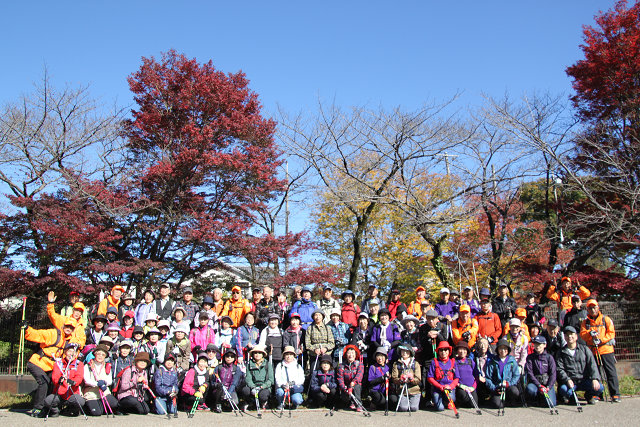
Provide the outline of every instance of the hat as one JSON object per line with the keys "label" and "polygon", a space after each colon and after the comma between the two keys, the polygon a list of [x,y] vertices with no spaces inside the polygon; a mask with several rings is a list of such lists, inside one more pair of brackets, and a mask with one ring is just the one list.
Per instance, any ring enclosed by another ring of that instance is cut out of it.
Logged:
{"label": "hat", "polygon": [[419,305],[424,306],[429,306],[430,304],[429,299],[427,298],[420,302],[422,303]]}
{"label": "hat", "polygon": [[209,360],[209,358],[206,352],[199,352],[196,360],[199,361],[200,359]]}
{"label": "hat", "polygon": [[516,318],[511,318],[509,321],[509,326],[521,326],[521,322],[520,319]]}
{"label": "hat", "polygon": [[94,323],[98,321],[105,323],[108,321],[107,319],[104,315],[100,314],[99,314],[95,316],[92,321]]}
{"label": "hat", "polygon": [[104,343],[102,342],[110,344],[111,348],[113,346],[114,342],[112,338],[106,335],[103,335],[99,341],[99,344]]}
{"label": "hat", "polygon": [[311,318],[312,318],[316,315],[314,314],[318,314],[318,313],[322,315],[323,319],[325,318],[325,312],[319,309],[315,309],[312,313]]}
{"label": "hat", "polygon": [[451,295],[460,295],[458,290],[454,288],[454,289],[451,290]]}
{"label": "hat", "polygon": [[473,290],[472,286],[468,285],[464,287],[463,291],[472,290]]}
{"label": "hat", "polygon": [[255,352],[259,352],[265,354],[263,355],[267,356],[267,353],[265,345],[259,344],[258,344],[254,346],[249,352],[250,355]]}
{"label": "hat", "polygon": [[193,294],[193,290],[191,286],[189,286],[185,287],[182,291],[183,296],[184,294],[189,293]]}
{"label": "hat", "polygon": [[202,304],[207,304],[214,305],[214,301],[212,296],[208,295],[206,295],[203,299]]}
{"label": "hat", "polygon": [[163,327],[165,327],[170,329],[170,324],[169,320],[160,320],[157,324],[157,328],[159,329]]}
{"label": "hat", "polygon": [[123,348],[121,347],[126,346],[133,347],[133,343],[132,340],[127,338],[120,342],[119,347],[119,348]]}
{"label": "hat", "polygon": [[404,351],[408,351],[413,357],[415,354],[415,353],[412,347],[406,344],[402,344],[397,347],[398,352]]}
{"label": "hat", "polygon": [[343,300],[346,295],[350,295],[350,296],[354,297],[354,295],[353,291],[349,290],[344,291],[341,295],[341,297]]}
{"label": "hat", "polygon": [[332,309],[330,313],[330,317],[334,315],[337,315],[341,317],[342,315],[340,308],[339,308],[335,307],[337,308]]}
{"label": "hat", "polygon": [[596,306],[597,308],[598,304],[597,301],[594,299],[590,299],[589,301],[588,299],[587,305],[586,303],[587,308],[594,306]]}
{"label": "hat", "polygon": [[131,310],[129,310],[125,312],[123,318],[126,317],[135,318],[135,313]]}
{"label": "hat", "polygon": [[229,316],[222,316],[219,320],[220,324],[221,323],[224,321],[226,321],[231,326],[235,325],[231,317]]}
{"label": "hat", "polygon": [[134,335],[138,333],[140,333],[144,334],[144,330],[142,326],[135,326],[133,330],[132,335]]}
{"label": "hat", "polygon": [[425,291],[426,293],[426,290],[424,286],[418,286],[415,290],[415,292],[421,291]]}
{"label": "hat", "polygon": [[168,353],[170,354],[165,355],[164,362],[171,360],[175,362],[176,360],[176,356],[172,353]]}
{"label": "hat", "polygon": [[470,306],[466,304],[462,304],[459,309],[459,313],[466,312],[470,313],[471,311]]}
{"label": "hat", "polygon": [[76,349],[80,346],[79,345],[78,343],[70,342],[66,344],[64,348],[65,351],[71,348]]}
{"label": "hat", "polygon": [[106,330],[107,332],[114,331],[118,332],[120,331],[120,327],[115,323],[111,323],[107,326]]}
{"label": "hat", "polygon": [[268,317],[268,321],[273,320],[271,319],[275,319],[279,321],[280,321],[280,319],[279,315],[275,313],[270,313]]}
{"label": "hat", "polygon": [[570,277],[564,276],[566,277],[562,277],[561,279],[561,283],[566,281],[571,282],[571,281]]}
{"label": "hat", "polygon": [[369,319],[369,317],[368,313],[364,312],[361,312],[358,317],[359,318],[364,318]]}
{"label": "hat", "polygon": [[71,291],[69,295],[70,296],[80,296],[80,293],[77,291]]}
{"label": "hat", "polygon": [[579,295],[575,294],[573,294],[571,298],[573,302],[574,301],[581,301],[581,299]]}
{"label": "hat", "polygon": [[439,315],[436,310],[432,309],[431,309],[427,311],[426,310],[425,317],[439,317]]}
{"label": "hat", "polygon": [[541,335],[536,335],[538,336],[533,337],[531,341],[535,344],[547,344],[547,342],[545,338]]}
{"label": "hat", "polygon": [[572,333],[577,334],[577,332],[575,328],[571,326],[566,326],[564,329],[564,333]]}
{"label": "hat", "polygon": [[482,288],[479,293],[481,297],[482,296],[490,296],[491,294],[491,292],[489,288]]}
{"label": "hat", "polygon": [[459,349],[457,348],[462,348],[467,350],[469,353],[469,349],[468,342],[464,340],[460,340],[454,347],[455,350]]}
{"label": "hat", "polygon": [[301,317],[299,313],[298,312],[294,312],[290,314],[290,317],[291,319],[295,317],[296,318],[301,319]]}
{"label": "hat", "polygon": [[174,335],[177,332],[181,332],[185,334],[186,335],[188,335],[190,331],[188,325],[184,323],[180,323],[175,327],[174,331]]}
{"label": "hat", "polygon": [[79,310],[84,312],[85,310],[85,306],[82,302],[78,302],[73,305],[73,310]]}
{"label": "hat", "polygon": [[[75,328],[77,323],[76,320],[70,317],[67,317],[64,321],[63,326],[70,326],[74,328]],[[119,327],[118,330],[119,332]]]}
{"label": "hat", "polygon": [[367,287],[372,288],[376,288],[377,290],[378,286],[376,284],[372,283]]}
{"label": "hat", "polygon": [[312,293],[314,289],[314,286],[312,285],[308,285],[303,287],[302,292],[308,292]]}
{"label": "hat", "polygon": [[356,360],[360,358],[361,353],[359,349],[354,345],[352,344],[348,344],[350,345],[346,345],[343,350],[343,359],[346,359],[346,354],[349,349],[354,350],[356,353]]}
{"label": "hat", "polygon": [[127,293],[126,295],[125,293],[121,299],[121,300],[125,301],[123,300],[135,300],[135,299],[132,295]]}
{"label": "hat", "polygon": [[111,291],[120,290],[118,291],[125,292],[125,289],[120,285],[116,285],[112,287]]}
{"label": "hat", "polygon": [[557,320],[552,318],[548,320],[547,325],[555,328],[556,327],[560,326],[559,325]]}
{"label": "hat", "polygon": [[415,325],[417,325],[419,324],[419,320],[414,316],[412,315],[408,315],[404,317],[401,322],[402,326],[406,329],[406,323],[409,321],[413,321]]}
{"label": "hat", "polygon": [[146,289],[143,293],[143,294],[150,293],[153,297],[155,300],[156,296],[155,292],[151,289]]}
{"label": "hat", "polygon": [[156,334],[160,336],[163,334],[155,327],[154,327],[150,329],[149,329],[146,334],[147,337],[153,334]]}
{"label": "hat", "polygon": [[527,313],[525,309],[523,308],[519,308],[515,310],[515,315],[518,317],[526,317],[527,315]]}
{"label": "hat", "polygon": [[526,297],[529,298],[535,298],[535,293],[531,292],[530,292],[528,293],[527,293]]}
{"label": "hat", "polygon": [[169,283],[165,282],[161,283],[163,284],[160,284],[159,288],[168,288],[170,289],[171,287]]}
{"label": "hat", "polygon": [[534,328],[532,327],[537,327],[539,329],[543,328],[542,327],[540,323],[538,322],[534,322],[529,325],[528,324],[529,329]]}
{"label": "hat", "polygon": [[147,362],[147,365],[152,362],[151,361],[149,358],[149,353],[148,353],[145,351],[139,351],[133,359],[133,363],[140,362],[140,361],[145,362]]}
{"label": "hat", "polygon": [[112,313],[116,315],[118,314],[118,311],[116,307],[109,307],[107,310],[107,314]]}
{"label": "hat", "polygon": [[[223,355],[223,357],[225,357],[229,354],[232,354],[236,359],[237,357],[237,353],[235,349],[231,347],[227,347],[224,352]],[[284,356],[284,351],[283,354]]]}
{"label": "hat", "polygon": [[332,289],[329,285],[325,285],[323,288],[323,292],[326,291],[332,291]]}
{"label": "hat", "polygon": [[206,348],[205,351],[208,352],[214,351],[217,352],[219,351],[219,347],[216,345],[212,343],[208,343]]}
{"label": "hat", "polygon": [[386,347],[382,346],[378,346],[375,352],[374,356],[378,354],[382,354],[388,357],[388,350]]}
{"label": "hat", "polygon": [[177,311],[182,311],[185,316],[187,313],[184,307],[180,306],[176,306],[173,311],[174,316]]}
{"label": "hat", "polygon": [[497,342],[496,349],[496,351],[499,347],[504,346],[510,351],[511,350],[511,346],[508,340],[507,340],[503,338]]}
{"label": "hat", "polygon": [[489,303],[491,302],[489,298],[487,297],[483,297],[480,299],[480,303]]}
{"label": "hat", "polygon": [[252,293],[262,293],[262,288],[258,288],[260,287],[256,288],[253,288]]}
{"label": "hat", "polygon": [[401,293],[399,289],[395,288],[391,290],[391,294],[399,294]]}
{"label": "hat", "polygon": [[95,356],[95,353],[100,352],[98,351],[105,353],[103,354],[108,355],[110,349],[105,346],[100,344],[93,349],[93,353]]}
{"label": "hat", "polygon": [[323,354],[320,358],[320,364],[325,363],[329,363],[330,365],[334,365],[333,364],[332,358],[330,354]]}
{"label": "hat", "polygon": [[443,288],[442,287],[440,291],[441,295],[443,293],[450,294],[450,290],[448,288],[444,287]]}
{"label": "hat", "polygon": [[242,290],[241,287],[237,285],[236,285],[232,287],[231,291],[232,293],[235,292],[240,292],[241,294]]}
{"label": "hat", "polygon": [[295,357],[296,353],[296,352],[293,346],[285,346],[282,352],[282,354],[283,356],[288,353],[293,354]]}
{"label": "hat", "polygon": [[373,298],[368,301],[369,306],[376,305],[380,305],[380,302],[378,298]]}
{"label": "hat", "polygon": [[201,320],[209,320],[209,314],[205,311],[200,311],[198,315],[198,319]]}
{"label": "hat", "polygon": [[452,349],[448,342],[443,340],[438,345],[436,351],[438,351],[442,349],[448,349],[450,352]]}
{"label": "hat", "polygon": [[145,320],[145,324],[148,321],[153,321],[157,322],[158,320],[157,315],[153,313],[149,313],[146,317]]}
{"label": "hat", "polygon": [[391,315],[390,311],[386,308],[382,309],[381,309],[378,314],[378,317],[380,317],[384,315],[391,317]]}

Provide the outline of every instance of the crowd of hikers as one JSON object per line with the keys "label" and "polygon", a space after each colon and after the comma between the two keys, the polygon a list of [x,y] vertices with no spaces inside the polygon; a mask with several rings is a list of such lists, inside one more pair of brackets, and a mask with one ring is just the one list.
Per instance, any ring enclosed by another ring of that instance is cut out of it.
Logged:
{"label": "crowd of hikers", "polygon": [[308,406],[358,411],[368,415],[370,411],[453,410],[457,416],[457,407],[493,407],[504,413],[505,406],[539,405],[553,409],[557,403],[575,405],[582,411],[576,392],[582,391],[588,405],[607,397],[613,402],[620,401],[614,354],[615,332],[612,320],[603,314],[588,290],[563,276],[559,286],[551,286],[545,296],[558,304],[558,318],[546,318],[533,293],[526,296],[527,304],[519,308],[505,284],[500,284],[494,296],[484,287],[477,298],[469,285],[461,293],[442,287],[438,301],[431,301],[424,287],[415,288],[415,297],[409,305],[402,302],[399,290],[393,288],[384,302],[373,284],[359,305],[349,289],[336,299],[330,286],[322,288],[316,302],[311,298],[315,289],[296,287],[291,296],[267,286],[254,289],[252,298],[243,298],[241,287],[233,286],[229,300],[223,300],[223,291],[217,287],[197,304],[190,286],[178,290],[179,300],[172,299],[170,284],[162,284],[157,293],[146,289],[140,302],[116,285],[107,297],[93,307],[85,307],[78,293],[71,292],[69,305],[55,312],[56,294],[49,292],[47,311],[54,328],[35,330],[24,321],[25,339],[39,344],[40,350],[32,355],[26,367],[37,383],[31,416],[89,416],[155,413],[177,418],[180,410],[191,416],[197,411],[236,411],[295,408],[304,403]]}

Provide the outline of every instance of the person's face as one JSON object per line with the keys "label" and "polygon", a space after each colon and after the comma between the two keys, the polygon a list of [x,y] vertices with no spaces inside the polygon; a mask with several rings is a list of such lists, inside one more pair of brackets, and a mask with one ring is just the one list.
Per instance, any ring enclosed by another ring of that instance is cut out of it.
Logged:
{"label": "person's face", "polygon": [[[229,353],[225,355],[224,360],[225,358],[225,363],[229,365],[234,363],[235,359],[235,357],[230,353]],[[215,353],[214,354],[215,356]]]}
{"label": "person's face", "polygon": [[506,296],[508,292],[508,288],[505,286],[501,286],[503,287],[499,287],[498,291],[500,296],[502,297]]}
{"label": "person's face", "polygon": [[220,300],[221,300],[223,294],[221,289],[217,289],[213,291],[213,298],[216,302]]}
{"label": "person's face", "polygon": [[295,358],[294,354],[290,353],[286,353],[284,356],[284,358],[285,362],[289,363],[293,362],[294,358]]}
{"label": "person's face", "polygon": [[159,291],[160,294],[162,298],[167,297],[169,295],[170,289],[167,287],[161,287]]}
{"label": "person's face", "polygon": [[107,318],[109,322],[110,323],[114,321],[116,317],[116,314],[114,313],[107,313]]}
{"label": "person's face", "polygon": [[133,321],[133,318],[127,316],[123,318],[123,321],[126,326],[128,326],[132,325]]}
{"label": "person's face", "polygon": [[457,357],[462,358],[466,358],[468,354],[468,351],[464,348],[458,348],[457,351]]}
{"label": "person's face", "polygon": [[415,327],[415,322],[412,320],[408,320],[406,323],[406,329],[410,331],[412,331]]}
{"label": "person's face", "polygon": [[448,302],[450,297],[450,294],[445,292],[440,294],[441,300],[444,302]]}
{"label": "person's face", "polygon": [[407,359],[410,357],[410,352],[406,350],[401,350],[401,352],[400,353],[402,358],[406,360]]}
{"label": "person's face", "polygon": [[103,363],[106,357],[106,355],[103,351],[99,351],[94,353],[94,357],[97,363]]}
{"label": "person's face", "polygon": [[262,297],[262,293],[260,292],[253,292],[253,300],[255,301],[259,301]]}
{"label": "person's face", "polygon": [[529,297],[527,301],[528,305],[533,305],[535,302],[535,297]]}
{"label": "person's face", "polygon": [[229,329],[231,325],[230,324],[228,320],[224,320],[226,321],[222,321],[221,324],[223,330]]}
{"label": "person's face", "polygon": [[307,290],[306,290],[301,293],[303,299],[308,300],[312,299],[311,298],[311,292],[310,292]]}
{"label": "person's face", "polygon": [[[277,328],[279,323],[277,319],[269,319],[268,323],[269,323],[270,328]],[[315,320],[315,315],[314,318]]]}
{"label": "person's face", "polygon": [[380,321],[383,325],[387,325],[389,322],[389,316],[386,314],[384,314],[380,316]]}
{"label": "person's face", "polygon": [[378,314],[380,307],[378,305],[374,305],[369,307],[370,313],[370,315],[374,316]]}
{"label": "person's face", "polygon": [[198,366],[201,371],[205,369],[208,365],[208,361],[206,359],[202,358],[200,358],[197,363]]}
{"label": "person's face", "polygon": [[483,339],[479,341],[479,347],[482,353],[482,354],[486,354],[489,348],[489,344],[487,340]]}
{"label": "person's face", "polygon": [[302,291],[301,289],[296,288],[293,293],[294,297],[299,298],[300,298]]}
{"label": "person's face", "polygon": [[558,334],[559,328],[560,327],[547,325],[547,330],[548,334],[552,337],[554,337]]}
{"label": "person's face", "polygon": [[147,366],[147,362],[146,362],[142,360],[138,360],[136,363],[136,368],[140,371],[145,370]]}
{"label": "person's face", "polygon": [[565,337],[567,342],[567,344],[572,345],[576,343],[577,341],[577,335],[578,334],[569,332],[570,333],[565,333]]}
{"label": "person's face", "polygon": [[123,301],[124,305],[128,307],[131,307],[133,303],[133,300],[132,299],[128,299]]}
{"label": "person's face", "polygon": [[74,357],[76,352],[75,348],[70,348],[66,350],[65,355],[67,359],[68,360],[72,360]]}
{"label": "person's face", "polygon": [[467,289],[463,291],[463,293],[465,300],[470,300],[473,298],[474,292],[472,289]]}
{"label": "person's face", "polygon": [[461,311],[459,314],[459,316],[463,323],[464,322],[468,322],[470,319],[470,313],[466,311]]}
{"label": "person's face", "polygon": [[144,334],[142,333],[137,333],[133,335],[133,338],[137,341],[139,341],[143,339]]}
{"label": "person's face", "polygon": [[[217,351],[212,350],[208,350],[206,351],[208,359],[208,360],[212,360],[216,358],[217,357],[216,352]],[[225,356],[225,361],[226,359],[226,358],[231,357],[232,361],[232,363],[234,358],[232,355],[229,355]],[[229,363],[231,363],[230,361]]]}
{"label": "person's face", "polygon": [[273,289],[269,287],[265,287],[263,290],[263,295],[265,299],[270,300],[273,296]]}
{"label": "person's face", "polygon": [[108,332],[108,336],[114,339],[119,335],[119,332],[117,331],[112,330]]}
{"label": "person's face", "polygon": [[588,314],[592,317],[597,317],[597,316],[599,313],[599,307],[596,305],[592,305],[587,308]]}
{"label": "person's face", "polygon": [[345,295],[344,300],[345,303],[350,304],[353,300],[353,299],[352,295],[348,294],[349,295]]}
{"label": "person's face", "polygon": [[165,336],[167,335],[170,329],[168,327],[164,326],[163,326],[159,328],[159,329],[162,335]]}
{"label": "person's face", "polygon": [[426,292],[422,290],[418,290],[416,293],[417,297],[417,299],[423,299],[425,296]]}
{"label": "person's face", "polygon": [[573,306],[578,310],[580,310],[582,306],[582,301],[578,299],[579,300],[573,300]]}
{"label": "person's face", "polygon": [[153,295],[151,293],[147,292],[144,295],[144,299],[147,304],[151,303],[153,300]]}
{"label": "person's face", "polygon": [[567,292],[571,290],[571,282],[567,281],[563,281],[561,287]]}
{"label": "person's face", "polygon": [[193,298],[193,294],[191,292],[187,292],[183,294],[183,299],[186,303],[190,303],[191,302]]}
{"label": "person's face", "polygon": [[346,355],[347,361],[350,363],[354,362],[356,358],[356,354],[355,350],[351,349],[349,349],[348,351],[347,349]]}
{"label": "person's face", "polygon": [[447,348],[443,348],[445,349],[439,349],[438,352],[438,356],[442,359],[444,359],[448,357],[449,355],[449,349]]}
{"label": "person's face", "polygon": [[392,296],[392,301],[396,302],[397,301],[400,299],[400,294],[398,293],[392,293],[391,298]]}
{"label": "person's face", "polygon": [[122,295],[122,291],[118,289],[113,289],[111,293],[113,298],[118,300],[120,299]]}
{"label": "person's face", "polygon": [[168,359],[166,359],[164,364],[166,369],[171,370],[174,366],[175,364],[174,359],[170,358]]}
{"label": "person's face", "polygon": [[340,322],[340,316],[336,314],[332,314],[330,318],[332,322],[336,324]]}
{"label": "person's face", "polygon": [[332,295],[332,291],[329,289],[325,290],[324,289],[323,295],[326,300],[331,299]]}
{"label": "person's face", "polygon": [[208,318],[200,318],[199,323],[200,326],[203,327],[207,325],[208,323]]}
{"label": "person's face", "polygon": [[358,323],[361,329],[366,330],[368,327],[368,319],[366,318],[361,318],[363,317],[359,318]]}
{"label": "person's face", "polygon": [[176,321],[181,322],[184,317],[184,313],[180,310],[179,310],[175,312],[174,316],[176,320]]}
{"label": "person's face", "polygon": [[145,322],[148,327],[151,328],[155,327],[157,322],[154,320],[149,320]]}
{"label": "person's face", "polygon": [[95,321],[94,324],[96,330],[101,330],[104,326],[104,322],[102,321]]}
{"label": "person's face", "polygon": [[481,308],[484,313],[488,313],[491,308],[491,303],[489,302],[485,302],[481,303]]}
{"label": "person's face", "polygon": [[292,317],[290,320],[290,324],[295,328],[297,328],[300,324],[300,319],[297,317]]}
{"label": "person's face", "polygon": [[329,372],[331,367],[331,364],[327,362],[322,362],[320,365],[323,372]]}
{"label": "person's face", "polygon": [[500,346],[497,350],[498,354],[500,358],[504,358],[509,354],[509,350],[508,348],[504,346]]}
{"label": "person's face", "polygon": [[432,328],[436,327],[438,323],[438,318],[436,317],[429,316],[425,319],[427,320],[427,324]]}
{"label": "person's face", "polygon": [[75,294],[71,294],[69,298],[71,305],[73,305],[79,301],[79,295]]}
{"label": "person's face", "polygon": [[535,327],[530,327],[529,331],[530,333],[530,337],[532,338],[540,334],[539,328]]}
{"label": "person's face", "polygon": [[516,335],[520,331],[521,327],[517,325],[510,325],[510,331],[512,335]]}
{"label": "person's face", "polygon": [[253,316],[251,315],[247,315],[245,318],[245,325],[248,326],[253,326],[255,322],[255,320]]}
{"label": "person's face", "polygon": [[319,324],[323,322],[323,316],[319,313],[317,313],[313,315],[313,319],[316,324]]}
{"label": "person's face", "polygon": [[174,334],[176,338],[177,341],[180,341],[184,339],[185,337],[185,333],[182,331],[176,331]]}
{"label": "person's face", "polygon": [[203,311],[208,311],[212,309],[212,305],[209,303],[204,303],[202,306]]}
{"label": "person's face", "polygon": [[159,335],[154,333],[154,334],[149,335],[149,340],[151,343],[155,343],[158,342],[159,338]]}
{"label": "person's face", "polygon": [[240,299],[241,295],[241,291],[237,290],[236,290],[232,292],[232,298],[234,301],[238,301]]}
{"label": "person's face", "polygon": [[72,312],[72,317],[76,320],[80,319],[82,317],[83,313],[83,311],[74,309]]}
{"label": "person's face", "polygon": [[382,355],[384,354],[377,353],[375,357],[378,365],[384,365],[386,362],[386,356]]}
{"label": "person's face", "polygon": [[282,294],[279,294],[278,297],[278,301],[279,303],[283,303],[286,302],[286,295]]}
{"label": "person's face", "polygon": [[264,358],[264,354],[258,351],[255,351],[252,356],[255,362],[259,362],[260,361]]}
{"label": "person's face", "polygon": [[544,351],[546,347],[546,344],[540,343],[534,343],[534,351],[538,354],[542,354]]}

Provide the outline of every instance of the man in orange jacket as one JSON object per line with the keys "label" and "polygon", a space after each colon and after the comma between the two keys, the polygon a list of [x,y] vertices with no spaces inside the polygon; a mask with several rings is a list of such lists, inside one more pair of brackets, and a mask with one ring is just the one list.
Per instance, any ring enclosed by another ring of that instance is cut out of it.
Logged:
{"label": "man in orange jacket", "polygon": [[237,328],[243,324],[246,314],[251,311],[251,303],[246,299],[242,297],[242,289],[237,285],[232,288],[232,298],[226,302],[221,316],[229,316],[233,321],[233,327]]}
{"label": "man in orange jacket", "polygon": [[610,317],[604,315],[600,312],[598,302],[594,299],[590,299],[587,303],[587,318],[581,322],[580,336],[586,343],[596,357],[596,361],[598,365],[602,365],[606,374],[607,385],[613,402],[620,402],[618,377],[615,365],[616,363],[614,352],[615,338],[615,332],[614,325]]}
{"label": "man in orange jacket", "polygon": [[469,348],[472,348],[475,344],[478,331],[478,323],[475,318],[471,318],[471,310],[469,305],[464,304],[460,306],[458,318],[452,322],[452,337],[455,346],[461,341],[467,341]]}
{"label": "man in orange jacket", "polygon": [[587,288],[578,284],[575,289],[573,288],[571,278],[567,277],[563,277],[559,287],[552,285],[548,290],[546,295],[551,301],[556,301],[558,305],[559,321],[562,327],[564,323],[564,316],[572,307],[572,295],[576,294],[583,300],[587,299],[591,294]]}
{"label": "man in orange jacket", "polygon": [[80,349],[81,351],[86,342],[86,334],[85,330],[86,326],[84,323],[83,318],[85,307],[83,303],[77,302],[73,305],[73,309],[70,316],[64,316],[55,312],[54,302],[55,302],[57,298],[54,291],[49,291],[48,296],[47,312],[51,322],[56,329],[61,329],[67,319],[72,319],[76,325],[73,333],[74,341],[79,344]]}
{"label": "man in orange jacket", "polygon": [[419,319],[422,318],[423,314],[422,306],[422,302],[425,301],[426,289],[422,286],[418,286],[415,290],[416,295],[416,299],[412,302],[411,302],[407,308],[407,313],[413,315]]}
{"label": "man in orange jacket", "polygon": [[99,304],[97,314],[106,315],[107,311],[110,307],[114,307],[117,309],[119,305],[121,297],[125,290],[122,286],[116,285],[111,289],[111,294],[102,300]]}
{"label": "man in orange jacket", "polygon": [[22,328],[26,328],[25,335],[25,339],[40,344],[40,350],[32,355],[27,364],[27,369],[32,375],[37,383],[37,387],[33,399],[33,409],[30,414],[35,417],[39,416],[44,405],[44,401],[51,383],[51,374],[56,360],[62,357],[64,349],[69,342],[76,342],[73,335],[77,323],[72,318],[66,318],[63,325],[62,330],[58,329],[36,330],[28,326],[26,320],[22,324]]}
{"label": "man in orange jacket", "polygon": [[502,334],[502,326],[500,318],[497,314],[492,312],[492,307],[491,300],[487,297],[489,296],[484,294],[480,304],[481,310],[474,318],[478,323],[478,336],[485,338],[487,338],[492,349],[496,349],[494,348]]}

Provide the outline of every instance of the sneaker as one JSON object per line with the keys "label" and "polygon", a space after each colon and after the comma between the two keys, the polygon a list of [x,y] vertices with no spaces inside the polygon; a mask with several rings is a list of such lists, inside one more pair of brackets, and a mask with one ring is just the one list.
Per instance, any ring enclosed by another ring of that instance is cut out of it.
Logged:
{"label": "sneaker", "polygon": [[349,408],[352,410],[356,410],[356,408],[355,404],[351,404]]}
{"label": "sneaker", "polygon": [[361,413],[362,411],[362,409],[359,405],[356,409],[356,412]]}
{"label": "sneaker", "polygon": [[208,411],[209,409],[207,405],[205,404],[199,404],[197,408],[197,410],[202,411]]}
{"label": "sneaker", "polygon": [[620,396],[616,395],[615,394],[612,398],[612,402],[617,403],[619,403],[621,401]]}
{"label": "sneaker", "polygon": [[30,416],[32,417],[36,417],[37,418],[44,414],[42,414],[42,409],[34,409],[30,412]]}
{"label": "sneaker", "polygon": [[178,412],[176,411],[173,416],[174,418],[178,418]]}
{"label": "sneaker", "polygon": [[587,403],[590,405],[595,405],[598,401],[599,399],[597,397],[593,396],[587,399]]}
{"label": "sneaker", "polygon": [[223,412],[222,411],[222,406],[220,404],[216,404],[215,409],[214,407],[214,412],[219,413]]}

